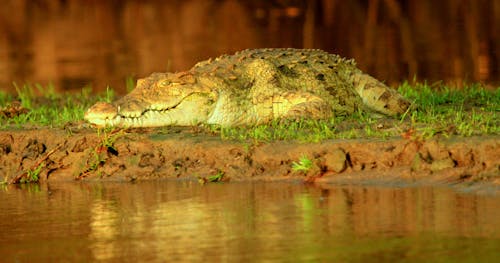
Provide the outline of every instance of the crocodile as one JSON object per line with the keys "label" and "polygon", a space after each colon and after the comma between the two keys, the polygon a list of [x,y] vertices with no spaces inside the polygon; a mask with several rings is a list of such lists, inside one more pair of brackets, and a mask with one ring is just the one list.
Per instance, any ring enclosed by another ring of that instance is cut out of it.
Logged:
{"label": "crocodile", "polygon": [[173,125],[185,126],[205,124],[217,124],[223,126],[249,126],[267,123],[277,119],[299,119],[303,118],[322,119],[351,114],[359,110],[364,110],[382,115],[395,116],[405,113],[411,104],[395,90],[357,68],[354,60],[345,58],[316,49],[266,48],[268,49],[249,49],[207,60],[198,63],[188,71],[169,73],[154,73],[147,77],[138,80],[135,88],[128,94],[112,103],[98,102],[87,110],[84,118],[89,122],[98,126],[139,127],[153,127]]}

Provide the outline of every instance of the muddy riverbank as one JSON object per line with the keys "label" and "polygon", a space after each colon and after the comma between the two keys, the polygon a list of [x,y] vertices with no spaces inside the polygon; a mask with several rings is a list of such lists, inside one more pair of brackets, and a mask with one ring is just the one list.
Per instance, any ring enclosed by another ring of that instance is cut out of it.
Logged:
{"label": "muddy riverbank", "polygon": [[299,180],[309,182],[336,183],[359,183],[365,180],[412,181],[455,183],[469,183],[486,182],[490,185],[500,186],[500,143],[497,136],[434,138],[426,140],[397,138],[381,139],[330,140],[319,143],[306,143],[285,141],[269,142],[239,142],[223,140],[216,136],[182,129],[169,131],[148,129],[126,131],[122,130],[98,133],[93,129],[84,128],[70,130],[41,128],[0,131],[0,180],[15,183],[38,178],[40,181],[99,180],[128,181],[167,178],[197,179],[203,182],[233,180]]}

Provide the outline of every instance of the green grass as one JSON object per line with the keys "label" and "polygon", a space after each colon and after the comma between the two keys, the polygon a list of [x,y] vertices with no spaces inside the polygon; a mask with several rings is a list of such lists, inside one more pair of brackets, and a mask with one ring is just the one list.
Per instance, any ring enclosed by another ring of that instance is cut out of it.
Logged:
{"label": "green grass", "polygon": [[[296,140],[301,141],[314,142],[330,139],[375,138],[387,138],[396,136],[428,138],[439,134],[444,136],[457,135],[463,136],[484,135],[498,135],[500,131],[498,114],[500,110],[500,87],[488,90],[479,84],[470,84],[459,90],[440,84],[430,85],[426,83],[409,84],[405,81],[398,89],[403,95],[414,103],[412,109],[399,118],[382,118],[369,113],[358,112],[349,116],[341,116],[325,120],[289,120],[275,121],[269,124],[252,127],[241,127],[229,128],[212,125],[192,128],[197,132],[215,135],[227,140],[252,141]],[[84,88],[78,93],[68,94],[56,93],[53,85],[44,86],[36,85],[15,86],[18,94],[12,95],[0,91],[0,129],[21,128],[40,126],[57,128],[64,127],[71,123],[82,123],[84,111],[97,101],[112,101],[116,98],[113,90],[109,88],[104,92],[96,95],[92,94],[90,87]],[[7,117],[1,112],[9,108],[16,100],[28,113]],[[165,127],[157,130],[161,134],[177,128]],[[127,79],[128,90],[134,85],[132,79]]]}
{"label": "green grass", "polygon": [[225,181],[226,181],[225,172],[224,172],[221,170],[217,170],[217,173],[214,175],[209,176],[205,177],[197,176],[198,178],[198,182],[203,185],[209,183],[221,183]]}
{"label": "green grass", "polygon": [[426,84],[418,84],[414,86],[405,83],[400,86],[399,91],[406,97],[414,101],[418,105],[417,109],[408,114],[407,119],[409,119],[411,126],[422,133],[431,136],[438,133],[446,135],[451,134],[456,134],[464,136],[487,134],[494,134],[498,135],[500,131],[498,114],[500,111],[500,87],[492,91],[485,89],[480,84],[472,84],[461,90],[452,89],[447,86],[439,85],[433,87]]}
{"label": "green grass", "polygon": [[302,172],[306,173],[313,168],[313,161],[305,156],[302,156],[299,160],[298,162],[293,162],[292,165],[292,171],[297,172]]}
{"label": "green grass", "polygon": [[37,166],[37,167],[32,170],[28,170],[26,176],[26,178],[22,178],[20,182],[23,183],[29,183],[38,182],[39,180],[39,176],[42,170],[45,166],[45,165],[44,161]]}
{"label": "green grass", "polygon": [[[84,111],[93,104],[98,101],[112,101],[115,96],[114,91],[108,87],[106,92],[95,96],[91,95],[92,91],[90,87],[84,87],[79,93],[65,94],[55,92],[52,84],[44,87],[38,84],[32,85],[27,84],[22,86],[14,84],[17,94],[13,95],[0,91],[0,129],[6,129],[15,127],[22,128],[28,126],[62,127],[71,122],[77,122],[83,120]],[[21,114],[17,116],[7,118],[1,112],[11,106],[14,101],[18,102],[24,108],[29,111],[25,114]]]}

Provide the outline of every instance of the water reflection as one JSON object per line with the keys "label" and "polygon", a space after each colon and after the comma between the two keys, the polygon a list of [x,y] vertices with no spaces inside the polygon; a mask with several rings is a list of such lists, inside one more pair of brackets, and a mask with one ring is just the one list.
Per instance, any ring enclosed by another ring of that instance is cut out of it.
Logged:
{"label": "water reflection", "polygon": [[320,187],[286,183],[236,183],[200,186],[196,183],[163,181],[132,184],[59,184],[43,185],[39,188],[21,189],[9,186],[0,190],[0,252],[8,261],[29,259],[85,261],[89,260],[108,261],[132,260],[151,261],[173,260],[196,261],[254,261],[280,259],[297,261],[333,258],[343,261],[408,259],[412,261],[422,260],[423,252],[426,260],[445,258],[461,260],[473,259],[487,261],[500,255],[500,197],[457,193],[447,188]]}

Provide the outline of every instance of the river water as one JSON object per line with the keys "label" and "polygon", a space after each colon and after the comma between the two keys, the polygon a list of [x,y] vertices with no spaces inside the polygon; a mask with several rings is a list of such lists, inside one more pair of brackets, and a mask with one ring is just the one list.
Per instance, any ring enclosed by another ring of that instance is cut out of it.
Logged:
{"label": "river water", "polygon": [[444,187],[321,186],[287,182],[236,182],[203,185],[189,181],[152,181],[135,183],[64,183],[35,185],[5,186],[0,187],[0,253],[2,262],[139,262],[228,262],[395,262],[492,262],[500,257],[500,195],[465,193]]}

